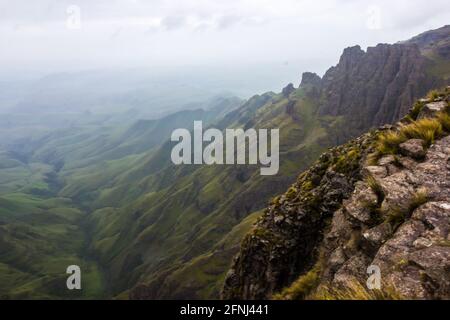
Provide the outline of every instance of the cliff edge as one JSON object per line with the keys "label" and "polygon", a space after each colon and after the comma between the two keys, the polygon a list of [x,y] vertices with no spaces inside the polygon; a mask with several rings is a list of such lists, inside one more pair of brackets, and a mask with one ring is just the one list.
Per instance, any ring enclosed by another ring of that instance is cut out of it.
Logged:
{"label": "cliff edge", "polygon": [[[406,117],[394,126],[385,126],[365,134],[346,144],[332,149],[326,153],[290,187],[286,193],[274,199],[253,229],[243,240],[240,251],[227,275],[222,293],[223,299],[450,299],[450,86],[440,92],[431,92],[428,98],[417,102]],[[371,269],[380,271],[380,289],[370,290],[366,285]]]}

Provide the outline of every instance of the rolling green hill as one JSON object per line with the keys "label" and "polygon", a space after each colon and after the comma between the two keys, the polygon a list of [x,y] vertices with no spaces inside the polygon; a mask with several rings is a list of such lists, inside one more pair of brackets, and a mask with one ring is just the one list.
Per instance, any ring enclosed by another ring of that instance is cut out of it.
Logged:
{"label": "rolling green hill", "polygon": [[[254,96],[244,103],[234,98],[216,99],[205,109],[182,111],[157,120],[141,120],[130,124],[77,125],[37,135],[16,143],[15,148],[0,150],[0,294],[6,298],[114,298],[127,299],[218,298],[227,271],[242,239],[262,213],[268,202],[282,192],[328,148],[341,144],[374,127],[395,121],[407,113],[412,101],[436,86],[444,85],[448,80],[444,74],[432,72],[441,61],[446,61],[444,43],[425,52],[420,42],[377,46],[364,51],[357,47],[347,48],[336,66],[329,69],[322,78],[310,73],[304,73],[300,87],[288,86],[280,93],[270,93]],[[192,129],[194,120],[202,120],[205,127],[228,128],[280,129],[280,172],[274,176],[260,176],[259,166],[245,165],[173,165],[169,157],[173,144],[169,140],[171,132],[177,128]],[[70,263],[82,266],[82,292],[65,291],[65,269]]]}

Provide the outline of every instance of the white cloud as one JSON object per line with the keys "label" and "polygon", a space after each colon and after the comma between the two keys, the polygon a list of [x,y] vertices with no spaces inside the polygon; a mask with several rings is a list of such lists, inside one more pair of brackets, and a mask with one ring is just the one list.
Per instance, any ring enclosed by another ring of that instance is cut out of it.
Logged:
{"label": "white cloud", "polygon": [[[166,0],[33,0],[20,0],[10,1],[0,0],[0,29],[1,65],[59,65],[62,69],[66,65],[100,66],[106,64],[117,66],[138,65],[234,64],[240,65],[287,61],[291,64],[300,61],[314,71],[322,71],[327,66],[335,62],[344,47],[356,44],[364,46],[373,45],[379,42],[393,42],[404,39],[431,28],[440,27],[450,20],[450,12],[446,0],[398,0],[374,0],[370,2],[351,0]],[[66,10],[69,5],[77,5],[81,8],[82,29],[72,30],[66,27],[67,14]],[[379,9],[379,25],[371,24],[370,7]]]}

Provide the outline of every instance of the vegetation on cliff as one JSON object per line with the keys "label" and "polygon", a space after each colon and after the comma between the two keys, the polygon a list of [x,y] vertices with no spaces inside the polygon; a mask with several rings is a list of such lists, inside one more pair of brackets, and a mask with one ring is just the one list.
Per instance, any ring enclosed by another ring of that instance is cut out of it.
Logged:
{"label": "vegetation on cliff", "polygon": [[[401,122],[394,126],[384,127],[364,135],[354,141],[323,154],[313,166],[299,177],[297,181],[284,195],[277,197],[259,220],[254,230],[246,236],[225,281],[223,297],[229,299],[263,299],[267,298],[284,299],[388,299],[411,298],[448,298],[450,294],[450,283],[447,276],[450,265],[450,250],[444,244],[449,234],[450,203],[447,202],[450,191],[447,180],[450,157],[450,143],[447,122],[449,114],[450,86],[441,91],[432,93],[426,100],[421,100]],[[383,285],[381,290],[370,290],[366,288],[367,268],[372,265],[380,267]]]}

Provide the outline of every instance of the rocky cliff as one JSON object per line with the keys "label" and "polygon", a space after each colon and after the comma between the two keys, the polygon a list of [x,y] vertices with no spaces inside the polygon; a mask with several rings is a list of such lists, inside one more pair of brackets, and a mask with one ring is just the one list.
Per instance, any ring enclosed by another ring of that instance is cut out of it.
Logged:
{"label": "rocky cliff", "polygon": [[[99,204],[103,207],[116,207],[124,189],[136,191],[115,210],[100,210],[93,215],[97,227],[94,251],[111,271],[112,292],[116,295],[139,299],[197,299],[218,298],[224,278],[232,259],[238,252],[242,238],[250,229],[270,198],[282,192],[327,149],[348,141],[378,124],[373,116],[367,116],[368,109],[375,113],[380,105],[384,105],[387,114],[379,119],[380,123],[390,122],[394,116],[388,114],[407,113],[406,103],[426,92],[439,77],[426,73],[428,58],[424,56],[418,44],[381,45],[363,52],[359,47],[346,49],[337,66],[330,69],[323,79],[312,73],[304,73],[300,89],[289,83],[279,94],[269,93],[252,97],[240,107],[218,120],[213,126],[222,130],[229,128],[280,128],[280,173],[273,177],[261,177],[257,166],[167,166],[171,148],[169,143],[140,165],[123,175],[123,181]],[[324,211],[330,217],[353,190],[353,185],[360,177],[358,161],[362,153],[353,145],[337,149],[309,175],[305,176],[304,186],[308,200],[302,206],[299,225],[288,220],[276,220],[281,234],[297,228],[304,233],[303,238],[296,240],[289,239],[285,250],[295,252],[284,259],[271,261],[274,273],[280,272],[283,282],[273,281],[275,292],[292,283],[300,273],[316,261],[304,259],[315,254],[315,243],[321,240],[316,230],[322,230],[324,221],[308,213]],[[338,165],[337,175],[327,171],[327,163]],[[341,158],[344,148],[348,148],[350,166]],[[364,138],[355,143],[362,148],[368,143]],[[101,216],[107,216],[112,225],[105,224]],[[256,267],[248,269],[247,275],[259,271]],[[406,102],[397,96],[406,92]],[[299,244],[305,249],[302,254],[296,249]],[[289,266],[289,271],[278,269],[282,265]],[[317,189],[324,176],[327,182]],[[303,225],[303,219],[311,222]],[[355,170],[351,176],[348,170]]]}
{"label": "rocky cliff", "polygon": [[[243,240],[240,251],[227,275],[222,295],[226,299],[358,299],[387,298],[449,299],[450,295],[450,142],[450,87],[442,93],[433,92],[429,98],[416,103],[407,116],[394,126],[382,127],[322,155],[313,166],[302,174],[286,193],[274,199],[254,228]],[[369,271],[374,268],[381,272],[380,290],[369,290],[366,286]],[[363,54],[352,48],[350,55],[359,60]],[[351,63],[343,59],[346,66],[351,68]]]}
{"label": "rocky cliff", "polygon": [[439,81],[426,73],[426,58],[422,56],[418,47],[414,45],[396,45],[381,44],[375,47],[369,47],[365,53],[359,46],[346,49],[343,54],[338,65],[327,71],[322,80],[322,86],[325,102],[320,109],[321,114],[340,115],[349,115],[352,124],[355,129],[365,128],[369,125],[380,125],[397,121],[405,114],[415,99],[426,94],[428,90],[439,85]]}
{"label": "rocky cliff", "polygon": [[349,135],[358,135],[366,131],[370,127],[396,122],[407,113],[409,108],[415,100],[424,95],[433,88],[445,86],[449,82],[448,60],[450,49],[450,25],[436,30],[432,30],[417,36],[408,41],[395,44],[380,44],[363,51],[359,45],[345,49],[338,64],[327,71],[322,79],[313,73],[304,73],[301,87],[314,87],[315,95],[320,102],[319,113],[322,115],[347,116],[349,124]]}

